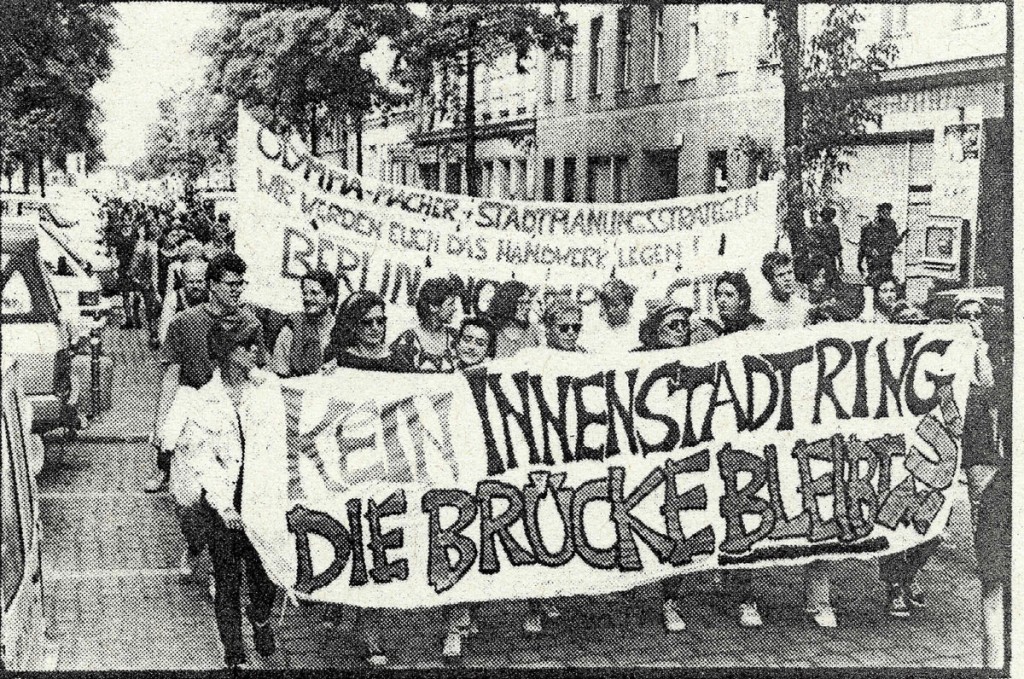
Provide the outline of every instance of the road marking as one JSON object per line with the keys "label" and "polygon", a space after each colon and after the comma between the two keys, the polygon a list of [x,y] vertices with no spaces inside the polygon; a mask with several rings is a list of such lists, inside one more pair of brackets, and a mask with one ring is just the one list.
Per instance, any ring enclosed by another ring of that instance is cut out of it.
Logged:
{"label": "road marking", "polygon": [[99,499],[122,498],[161,497],[170,495],[169,491],[161,491],[153,493],[145,492],[135,492],[115,491],[113,492],[43,492],[38,494],[41,499]]}
{"label": "road marking", "polygon": [[44,576],[49,580],[75,580],[98,579],[113,579],[147,577],[171,577],[184,578],[190,576],[185,576],[179,568],[157,568],[155,569],[97,569],[81,571],[51,571]]}

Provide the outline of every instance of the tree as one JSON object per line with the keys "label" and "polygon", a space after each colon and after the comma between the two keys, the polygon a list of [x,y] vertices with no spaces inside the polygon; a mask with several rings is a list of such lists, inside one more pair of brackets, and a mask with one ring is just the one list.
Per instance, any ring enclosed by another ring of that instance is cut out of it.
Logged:
{"label": "tree", "polygon": [[319,151],[318,116],[322,109],[333,115],[361,115],[377,105],[397,101],[398,94],[391,92],[372,71],[363,65],[363,57],[373,50],[380,38],[396,34],[405,28],[411,17],[404,5],[347,4],[322,6],[301,4],[285,6],[229,6],[222,10],[218,26],[200,36],[195,43],[197,48],[212,58],[206,81],[213,91],[231,101],[244,103],[257,119],[271,127],[296,129],[309,143],[314,155]]}
{"label": "tree", "polygon": [[191,183],[211,169],[230,167],[234,161],[236,129],[237,123],[236,104],[224,96],[215,94],[203,85],[192,85],[181,92],[158,102],[159,118],[148,128],[144,154],[134,162],[131,169],[134,175],[141,179],[151,179],[170,174],[179,174]]}
{"label": "tree", "polygon": [[112,65],[110,53],[117,42],[113,26],[118,15],[111,5],[37,0],[10,0],[4,4],[4,19],[0,24],[0,72],[4,73],[0,81],[0,163],[7,169],[11,159],[17,159],[23,167],[27,191],[28,169],[33,160],[37,163],[41,191],[45,195],[42,160],[47,156],[61,159],[68,152],[84,152],[91,167],[102,159],[98,123],[102,117],[92,94],[93,85],[109,76]]}
{"label": "tree", "polygon": [[815,206],[828,201],[849,165],[847,159],[855,152],[854,144],[871,126],[880,123],[882,116],[868,104],[865,93],[867,86],[878,82],[883,72],[889,68],[898,55],[895,45],[887,39],[860,48],[858,43],[864,16],[855,5],[835,5],[828,7],[822,26],[805,44],[799,31],[799,3],[795,0],[771,0],[765,10],[776,15],[775,45],[780,59],[784,92],[784,135],[782,165],[784,169],[781,200],[782,222],[800,265],[804,256],[804,210],[808,204]]}
{"label": "tree", "polygon": [[[430,5],[424,16],[414,21],[395,41],[396,59],[394,73],[399,82],[412,89],[413,96],[429,97],[429,86],[440,74],[441,90],[437,95],[445,102],[461,103],[466,133],[465,160],[468,195],[479,196],[479,168],[476,162],[476,74],[479,67],[492,67],[500,57],[513,53],[518,72],[527,72],[525,62],[535,48],[549,52],[553,58],[563,59],[570,53],[575,37],[575,27],[567,22],[567,15],[558,5],[553,13],[547,13],[532,5],[442,4]],[[464,78],[465,96],[460,90]]]}

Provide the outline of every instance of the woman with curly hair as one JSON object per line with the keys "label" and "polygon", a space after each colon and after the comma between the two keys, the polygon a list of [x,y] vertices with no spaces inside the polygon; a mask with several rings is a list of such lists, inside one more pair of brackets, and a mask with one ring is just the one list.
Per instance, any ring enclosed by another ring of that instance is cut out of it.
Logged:
{"label": "woman with curly hair", "polygon": [[501,284],[492,298],[487,314],[498,330],[496,345],[496,359],[512,356],[522,349],[541,345],[540,335],[536,327],[530,323],[530,313],[532,297],[528,287],[521,282],[512,280]]}

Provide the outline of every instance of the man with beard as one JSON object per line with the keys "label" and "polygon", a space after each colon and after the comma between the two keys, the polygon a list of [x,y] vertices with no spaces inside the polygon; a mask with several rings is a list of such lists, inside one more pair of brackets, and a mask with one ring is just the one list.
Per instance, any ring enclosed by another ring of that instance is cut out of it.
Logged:
{"label": "man with beard", "polygon": [[207,265],[204,260],[196,260],[183,263],[179,272],[180,287],[173,290],[164,298],[160,324],[160,337],[161,343],[166,341],[168,329],[174,316],[186,310],[208,301],[209,294],[206,277]]}
{"label": "man with beard", "polygon": [[331,337],[334,326],[334,315],[337,305],[338,282],[335,276],[326,270],[308,272],[300,281],[304,311],[290,315],[278,335],[274,346],[272,365],[274,372],[283,377],[316,374],[324,363],[333,359]]}

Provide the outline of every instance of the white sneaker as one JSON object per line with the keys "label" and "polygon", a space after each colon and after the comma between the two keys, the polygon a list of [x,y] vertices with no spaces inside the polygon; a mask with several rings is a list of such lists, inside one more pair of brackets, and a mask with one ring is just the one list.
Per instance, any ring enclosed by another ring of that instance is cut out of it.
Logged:
{"label": "white sneaker", "polygon": [[669,633],[680,632],[685,630],[686,626],[678,608],[676,601],[673,599],[665,599],[663,603],[663,623],[665,631]]}
{"label": "white sneaker", "polygon": [[456,632],[457,633],[448,633],[445,638],[442,654],[444,658],[457,658],[462,656],[462,638],[461,634]]}
{"label": "white sneaker", "polygon": [[763,621],[758,611],[756,603],[742,603],[739,607],[739,626],[746,628],[758,628],[763,625]]}
{"label": "white sneaker", "polygon": [[368,664],[374,667],[382,667],[387,665],[387,657],[382,653],[377,653],[370,655],[367,659]]}
{"label": "white sneaker", "polygon": [[180,572],[182,576],[187,578],[194,575],[198,567],[201,555],[191,555],[188,549],[186,548],[182,556],[179,566]]}
{"label": "white sneaker", "polygon": [[548,619],[557,619],[561,617],[561,611],[555,604],[551,603],[542,603],[541,606],[542,611]]}
{"label": "white sneaker", "polygon": [[838,626],[834,608],[830,606],[814,609],[807,609],[806,612],[814,621],[819,627],[826,628],[835,628]]}
{"label": "white sneaker", "polygon": [[524,621],[523,626],[524,632],[532,634],[538,634],[542,632],[541,614],[537,613],[530,613]]}

